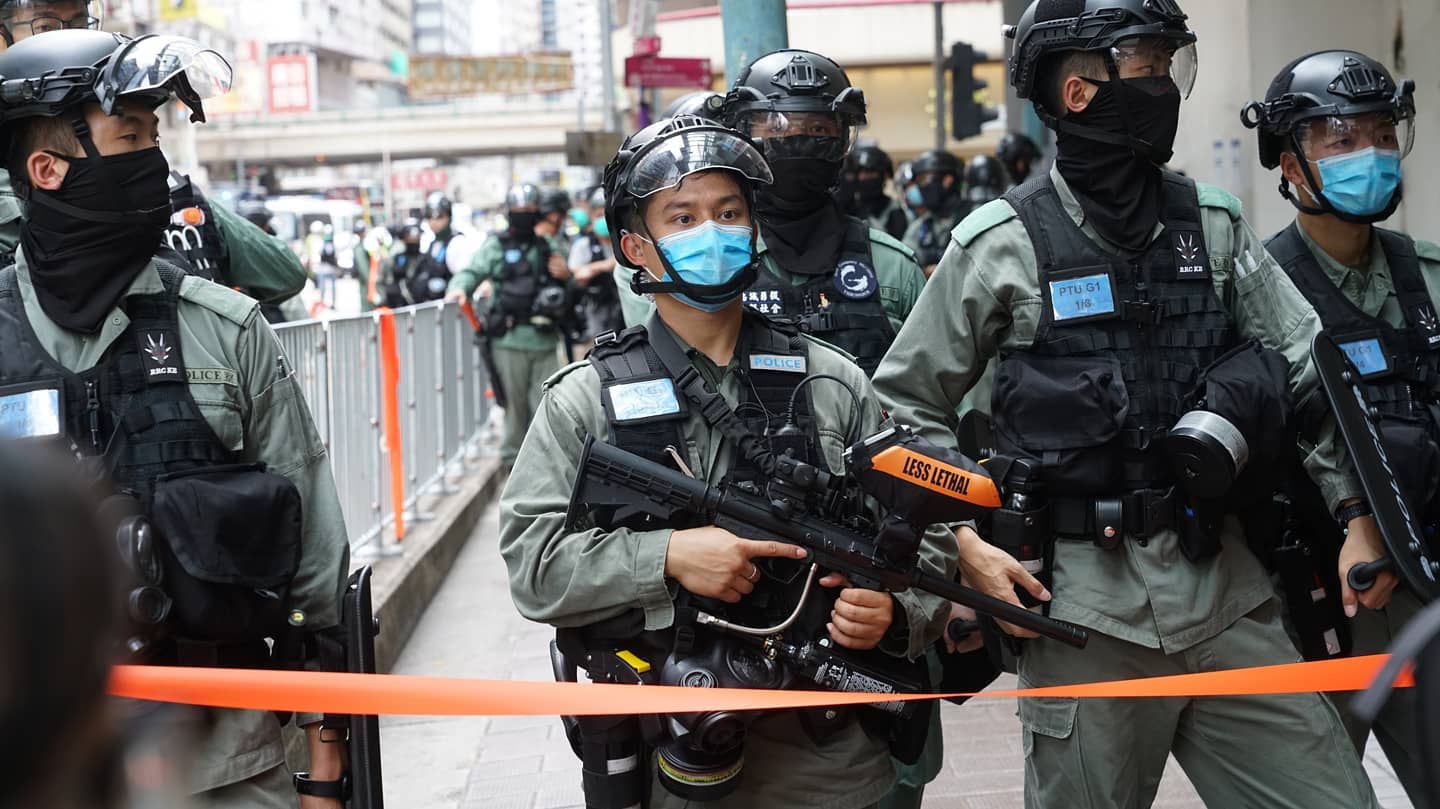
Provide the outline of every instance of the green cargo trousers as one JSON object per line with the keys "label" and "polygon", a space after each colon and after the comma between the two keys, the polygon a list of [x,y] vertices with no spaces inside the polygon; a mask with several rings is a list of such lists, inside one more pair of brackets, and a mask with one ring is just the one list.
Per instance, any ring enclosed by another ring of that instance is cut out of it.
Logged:
{"label": "green cargo trousers", "polygon": [[[1423,776],[1417,764],[1420,751],[1417,725],[1420,715],[1416,689],[1395,689],[1371,728],[1349,714],[1349,705],[1358,692],[1336,692],[1332,696],[1357,751],[1363,754],[1369,733],[1373,731],[1394,771],[1414,806],[1424,806],[1427,801]],[[1374,611],[1361,607],[1357,615],[1351,622],[1353,653],[1358,656],[1384,653],[1404,626],[1423,606],[1413,594],[1402,587],[1396,592],[1386,609]]]}
{"label": "green cargo trousers", "polygon": [[543,350],[527,350],[495,346],[493,350],[495,369],[508,401],[504,413],[504,435],[501,446],[501,461],[507,469],[513,465],[526,432],[538,408],[542,394],[542,383],[560,369],[558,349],[552,346]]}
{"label": "green cargo trousers", "polygon": [[[1316,807],[1379,808],[1372,788],[1333,703],[1321,694],[1307,693],[1292,695],[1146,699],[1020,699],[1025,757],[1025,807],[1031,809],[1143,809],[1152,805],[1169,754],[1173,753],[1207,806],[1312,809]],[[1028,640],[1018,666],[1022,688],[1192,673],[1297,662],[1299,658],[1283,627],[1273,598],[1212,638],[1173,655],[1092,632],[1088,646],[1082,651],[1051,640]]]}

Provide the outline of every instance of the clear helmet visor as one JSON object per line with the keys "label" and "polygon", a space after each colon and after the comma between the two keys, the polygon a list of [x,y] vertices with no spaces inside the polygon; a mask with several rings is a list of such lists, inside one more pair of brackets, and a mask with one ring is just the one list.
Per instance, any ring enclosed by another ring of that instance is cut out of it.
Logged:
{"label": "clear helmet visor", "polygon": [[1183,98],[1188,98],[1193,89],[1198,71],[1198,52],[1195,42],[1183,42],[1157,37],[1134,37],[1121,40],[1112,47],[1110,52],[1122,79],[1168,76],[1174,81]]}
{"label": "clear helmet visor", "polygon": [[126,95],[173,93],[194,109],[198,101],[222,95],[230,90],[234,73],[227,61],[217,52],[190,38],[164,35],[140,37],[121,50],[106,67],[98,83],[97,92],[104,106],[113,105],[114,100]]}
{"label": "clear helmet visor", "polygon": [[1394,112],[1382,111],[1349,116],[1330,116],[1303,121],[1296,129],[1296,135],[1308,161],[1317,161],[1373,148],[1381,151],[1397,153],[1402,159],[1410,154],[1414,144],[1414,121],[1408,117],[1398,117]]}
{"label": "clear helmet visor", "polygon": [[679,185],[684,178],[697,172],[718,169],[733,171],[756,183],[770,184],[773,180],[771,170],[763,157],[748,141],[732,133],[717,129],[706,128],[686,130],[663,137],[660,141],[649,146],[638,158],[630,172],[625,188],[635,197],[643,199],[663,190]]}
{"label": "clear helmet visor", "polygon": [[9,30],[12,40],[18,42],[37,34],[66,29],[86,29],[97,30],[103,28],[105,4],[102,0],[28,0],[9,0],[0,4],[0,22]]}
{"label": "clear helmet visor", "polygon": [[[857,139],[858,127],[848,123],[837,113],[825,112],[765,110],[749,113],[741,122],[746,134],[761,142],[767,154],[773,157],[803,156],[835,161],[843,160]],[[800,155],[791,154],[794,150],[776,146],[790,138],[806,138],[808,142],[821,144],[821,153]]]}

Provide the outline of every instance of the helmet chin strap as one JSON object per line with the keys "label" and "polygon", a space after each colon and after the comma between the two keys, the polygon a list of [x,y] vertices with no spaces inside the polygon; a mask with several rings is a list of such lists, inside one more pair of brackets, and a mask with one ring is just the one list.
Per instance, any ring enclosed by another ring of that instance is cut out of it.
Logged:
{"label": "helmet chin strap", "polygon": [[1280,194],[1292,203],[1295,208],[1302,213],[1315,216],[1329,215],[1346,222],[1356,224],[1371,225],[1385,220],[1394,214],[1403,198],[1403,183],[1397,186],[1386,207],[1377,213],[1363,216],[1346,213],[1335,208],[1323,194],[1315,190],[1319,185],[1297,135],[1291,133],[1291,139],[1294,150],[1293,155],[1299,164],[1307,184],[1306,190],[1310,198],[1316,204],[1307,204],[1301,200],[1300,195],[1294,191],[1282,172],[1279,187]]}

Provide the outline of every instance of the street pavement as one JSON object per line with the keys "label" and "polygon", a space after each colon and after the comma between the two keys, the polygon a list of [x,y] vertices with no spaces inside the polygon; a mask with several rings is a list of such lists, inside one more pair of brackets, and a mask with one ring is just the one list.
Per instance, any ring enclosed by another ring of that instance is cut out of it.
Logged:
{"label": "street pavement", "polygon": [[[386,805],[408,809],[554,809],[583,807],[578,765],[556,717],[385,717],[381,722]],[[548,649],[553,630],[520,617],[510,601],[504,564],[497,551],[497,519],[494,507],[487,511],[396,663],[395,674],[526,680],[551,680]],[[947,765],[926,792],[925,809],[1017,809],[1022,806],[1023,762],[1014,699],[976,699],[963,706],[942,703]],[[1154,806],[1158,809],[1199,809],[1204,806],[1172,758]],[[1366,761],[1384,809],[1412,809],[1373,740]],[[1013,688],[1012,678],[1003,678],[995,688]]]}

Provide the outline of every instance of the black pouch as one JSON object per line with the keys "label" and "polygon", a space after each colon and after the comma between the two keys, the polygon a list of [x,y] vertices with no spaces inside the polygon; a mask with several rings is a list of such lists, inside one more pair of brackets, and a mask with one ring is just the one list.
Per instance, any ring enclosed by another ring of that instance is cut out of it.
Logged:
{"label": "black pouch", "polygon": [[1236,427],[1244,437],[1249,451],[1248,463],[1231,488],[1227,501],[1232,510],[1248,503],[1268,499],[1274,491],[1274,482],[1294,446],[1294,437],[1290,427],[1292,400],[1288,381],[1289,365],[1283,354],[1250,341],[1229,351],[1209,366],[1192,396],[1185,404],[1186,411],[1197,406],[1220,416]]}
{"label": "black pouch", "polygon": [[1289,627],[1305,660],[1310,661],[1332,659],[1349,655],[1352,647],[1350,623],[1344,616],[1336,555],[1316,554],[1308,544],[1287,543],[1276,548],[1273,555],[1281,595],[1285,604]]}
{"label": "black pouch", "polygon": [[1381,437],[1391,468],[1413,514],[1418,516],[1430,513],[1430,504],[1434,501],[1440,481],[1440,448],[1425,421],[1394,415],[1385,415],[1380,422]]}
{"label": "black pouch", "polygon": [[515,277],[502,280],[496,287],[496,294],[497,309],[504,314],[519,319],[526,319],[531,315],[535,300],[539,290],[539,282],[532,274],[524,273]]}
{"label": "black pouch", "polygon": [[221,643],[235,643],[277,637],[286,629],[290,589],[301,559],[302,509],[299,492],[287,478],[267,472],[262,464],[207,466],[158,477],[151,488],[149,514],[161,541],[165,590],[174,601],[171,618],[177,636],[187,639]]}
{"label": "black pouch", "polygon": [[1107,445],[1119,434],[1129,411],[1129,399],[1119,365],[1111,360],[1021,354],[1002,361],[996,369],[992,410],[998,452],[1036,460],[1041,466],[1041,479],[1049,486],[1075,494],[1111,492],[1117,487],[1117,453]]}

